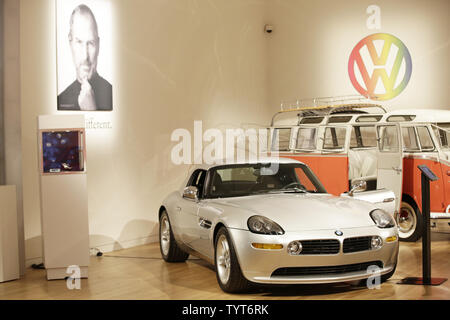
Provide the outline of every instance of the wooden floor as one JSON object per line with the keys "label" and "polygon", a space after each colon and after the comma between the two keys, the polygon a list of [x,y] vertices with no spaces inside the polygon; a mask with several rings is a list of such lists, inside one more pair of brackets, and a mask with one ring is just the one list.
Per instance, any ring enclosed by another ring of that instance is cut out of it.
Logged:
{"label": "wooden floor", "polygon": [[[401,243],[398,268],[393,277],[378,290],[373,290],[344,283],[331,285],[300,285],[273,287],[262,287],[245,294],[235,295],[226,294],[219,288],[212,266],[196,258],[190,258],[186,263],[168,264],[161,259],[158,244],[151,244],[106,254],[102,257],[91,257],[90,278],[81,280],[81,290],[68,290],[64,280],[45,281],[45,271],[28,269],[24,278],[19,280],[0,284],[0,299],[177,299],[197,300],[218,299],[374,299],[450,299],[450,280],[439,287],[398,285],[398,281],[407,276],[421,276],[421,242],[416,243]],[[450,278],[450,235],[434,235],[432,243],[432,269],[434,277]]]}

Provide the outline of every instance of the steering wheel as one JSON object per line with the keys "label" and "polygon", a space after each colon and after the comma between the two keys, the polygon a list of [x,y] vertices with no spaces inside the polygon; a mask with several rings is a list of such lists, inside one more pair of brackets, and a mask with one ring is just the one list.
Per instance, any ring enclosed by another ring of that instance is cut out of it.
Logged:
{"label": "steering wheel", "polygon": [[291,183],[290,183],[286,185],[281,188],[282,190],[287,189],[296,185],[300,187],[299,188],[306,191],[307,190],[305,186],[298,182],[293,182]]}

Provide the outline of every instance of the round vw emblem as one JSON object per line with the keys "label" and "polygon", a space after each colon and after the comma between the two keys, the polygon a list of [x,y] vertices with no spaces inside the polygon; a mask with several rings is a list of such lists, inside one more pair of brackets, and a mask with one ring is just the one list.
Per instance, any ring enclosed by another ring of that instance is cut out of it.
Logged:
{"label": "round vw emblem", "polygon": [[384,33],[377,33],[366,37],[357,44],[354,48],[349,59],[348,68],[350,79],[356,90],[362,95],[374,100],[389,100],[399,95],[407,86],[411,77],[412,71],[412,60],[408,49],[402,41],[396,37],[392,35]]}
{"label": "round vw emblem", "polygon": [[342,236],[343,234],[344,233],[340,230],[336,230],[335,233],[337,236]]}

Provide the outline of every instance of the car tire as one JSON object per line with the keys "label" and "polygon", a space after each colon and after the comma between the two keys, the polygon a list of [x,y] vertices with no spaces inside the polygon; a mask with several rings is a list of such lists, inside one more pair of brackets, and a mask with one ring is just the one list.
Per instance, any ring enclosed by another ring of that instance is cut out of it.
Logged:
{"label": "car tire", "polygon": [[383,283],[390,279],[394,274],[396,270],[397,264],[397,262],[394,266],[393,270],[386,274],[381,276],[381,283]]}
{"label": "car tire", "polygon": [[163,211],[160,217],[159,238],[161,255],[166,262],[182,262],[186,261],[189,256],[189,254],[180,249],[173,235],[169,217],[166,211]]}
{"label": "car tire", "polygon": [[217,280],[222,290],[229,293],[237,293],[245,291],[250,288],[250,282],[243,276],[236,254],[230,235],[225,227],[221,227],[217,233],[214,244],[215,244],[215,268]]}
{"label": "car tire", "polygon": [[396,221],[398,226],[399,232],[399,237],[400,241],[409,242],[415,242],[421,238],[422,234],[422,230],[423,218],[421,213],[416,204],[412,201],[408,199],[403,199],[401,206],[400,213],[396,215]]}

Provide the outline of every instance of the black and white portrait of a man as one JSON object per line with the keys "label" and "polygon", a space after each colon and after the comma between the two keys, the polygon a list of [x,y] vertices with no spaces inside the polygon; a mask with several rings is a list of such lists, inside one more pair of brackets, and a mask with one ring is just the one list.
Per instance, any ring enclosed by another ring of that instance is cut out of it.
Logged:
{"label": "black and white portrait of a man", "polygon": [[[113,96],[111,83],[100,74],[98,68],[100,59],[108,54],[100,55],[101,50],[101,37],[99,30],[98,22],[93,12],[89,6],[85,4],[80,4],[73,7],[73,1],[68,2],[63,0],[58,2],[58,6],[66,6],[72,3],[72,8],[70,16],[65,26],[69,29],[64,42],[58,42],[58,111],[59,110],[102,111],[111,111],[113,108]],[[70,84],[62,84],[68,81],[68,68],[72,68],[72,76]],[[70,48],[69,50],[59,50],[61,45]],[[71,63],[64,63],[63,61],[69,62],[67,56],[70,51]],[[62,32],[59,28],[58,24],[58,32]]]}

